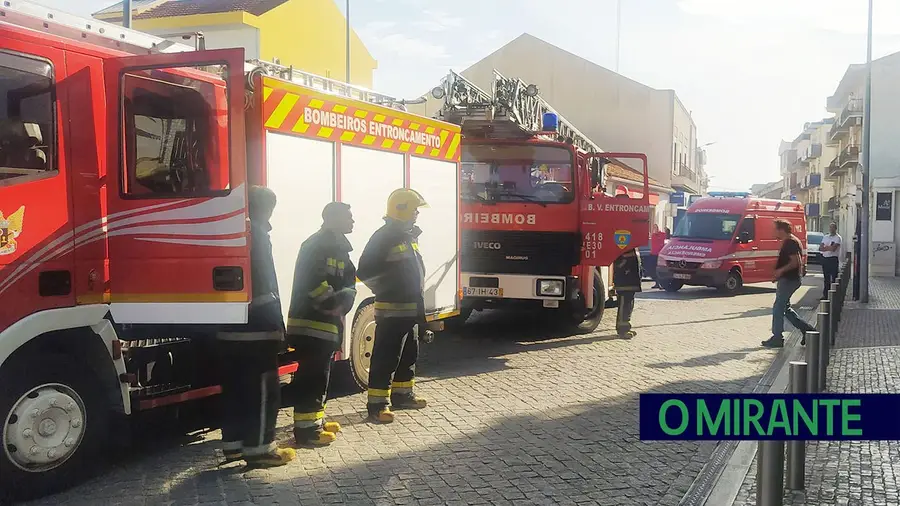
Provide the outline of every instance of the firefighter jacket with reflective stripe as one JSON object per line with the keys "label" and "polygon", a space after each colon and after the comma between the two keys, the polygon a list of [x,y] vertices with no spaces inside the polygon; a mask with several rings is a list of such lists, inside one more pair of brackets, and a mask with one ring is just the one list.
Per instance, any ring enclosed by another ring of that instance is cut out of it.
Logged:
{"label": "firefighter jacket with reflective stripe", "polygon": [[385,217],[386,224],[375,232],[364,249],[360,258],[357,276],[375,293],[375,312],[377,317],[411,317],[424,321],[424,303],[423,296],[425,272],[424,264],[418,248],[418,238],[422,230],[414,226],[410,230],[405,224]]}
{"label": "firefighter jacket with reflective stripe", "polygon": [[229,325],[220,329],[218,336],[221,339],[242,341],[268,339],[282,339],[284,332],[284,322],[269,233],[272,229],[268,222],[259,220],[251,221],[251,302],[248,309],[248,322],[244,325]]}
{"label": "firefighter jacket with reflective stripe", "polygon": [[613,285],[616,292],[641,292],[641,272],[640,257],[635,248],[624,253],[614,262],[613,279]]}
{"label": "firefighter jacket with reflective stripe", "polygon": [[[349,256],[352,247],[344,235],[327,229],[321,229],[306,240],[302,245],[296,261],[287,326],[287,334],[291,336],[306,336],[328,340],[340,346],[343,334],[344,317],[351,308],[355,298],[356,270]],[[330,312],[338,310],[336,314]]]}

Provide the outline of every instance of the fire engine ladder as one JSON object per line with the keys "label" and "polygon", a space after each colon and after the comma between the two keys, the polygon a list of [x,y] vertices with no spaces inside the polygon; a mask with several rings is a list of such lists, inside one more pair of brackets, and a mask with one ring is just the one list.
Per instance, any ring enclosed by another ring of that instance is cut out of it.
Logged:
{"label": "fire engine ladder", "polygon": [[[187,45],[99,20],[75,15],[22,0],[4,0],[0,5],[0,21],[45,33],[121,51],[132,54],[168,53],[194,51],[200,49],[195,45]],[[307,87],[372,103],[404,110],[406,104],[420,102],[402,100],[366,89],[278,64],[250,59],[245,66],[245,72],[261,69],[266,73]]]}
{"label": "fire engine ladder", "polygon": [[405,111],[405,104],[420,103],[420,100],[407,101],[373,91],[363,87],[350,84],[296,69],[291,66],[286,66],[276,63],[254,59],[247,62],[249,66],[263,70],[265,74],[277,77],[300,85],[327,93],[338,95]]}
{"label": "fire engine ladder", "polygon": [[604,152],[601,149],[540,97],[536,86],[528,85],[520,79],[510,79],[495,70],[490,95],[461,75],[452,71],[443,80],[441,86],[432,91],[432,95],[445,100],[437,115],[439,119],[460,125],[465,135],[517,137],[527,138],[542,133],[544,114],[549,112],[558,116],[558,128],[556,132],[548,132],[547,135],[555,134],[558,140],[571,143],[587,152]]}
{"label": "fire engine ladder", "polygon": [[90,18],[83,17],[22,0],[4,0],[0,6],[0,21],[58,36],[81,41],[133,54],[166,53],[194,51],[194,47],[179,43],[113,24]]}

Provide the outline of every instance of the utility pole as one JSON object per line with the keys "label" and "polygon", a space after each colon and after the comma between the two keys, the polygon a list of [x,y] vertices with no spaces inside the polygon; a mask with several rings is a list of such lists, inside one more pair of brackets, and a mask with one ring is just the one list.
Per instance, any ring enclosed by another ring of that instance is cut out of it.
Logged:
{"label": "utility pole", "polygon": [[872,56],[873,34],[873,0],[869,0],[868,5],[867,56],[866,65],[866,75],[863,129],[862,195],[862,212],[860,232],[860,302],[869,303],[869,265],[870,243],[870,179],[871,103]]}
{"label": "utility pole", "polygon": [[345,79],[347,84],[350,84],[351,63],[350,58],[351,33],[350,14],[350,0],[346,0],[346,29],[345,27],[346,35],[346,66]]}
{"label": "utility pole", "polygon": [[621,25],[621,0],[617,0],[617,5],[616,12],[617,16],[616,41],[616,51],[615,68],[615,72],[619,73],[620,51]]}
{"label": "utility pole", "polygon": [[132,24],[132,0],[123,0],[123,28],[131,28]]}

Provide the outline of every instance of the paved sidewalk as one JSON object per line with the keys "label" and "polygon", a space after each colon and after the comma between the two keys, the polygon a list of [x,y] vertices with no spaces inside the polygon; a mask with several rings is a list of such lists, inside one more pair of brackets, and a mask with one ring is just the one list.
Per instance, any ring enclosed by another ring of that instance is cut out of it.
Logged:
{"label": "paved sidewalk", "polygon": [[[900,278],[872,278],[870,284],[870,303],[866,305],[850,302],[846,305],[828,372],[828,391],[840,393],[900,393],[900,324]],[[823,441],[809,443],[807,447],[806,491],[785,491],[784,504],[796,506],[831,505],[894,505],[900,503],[900,441]],[[756,505],[756,465],[755,460],[733,505]]]}

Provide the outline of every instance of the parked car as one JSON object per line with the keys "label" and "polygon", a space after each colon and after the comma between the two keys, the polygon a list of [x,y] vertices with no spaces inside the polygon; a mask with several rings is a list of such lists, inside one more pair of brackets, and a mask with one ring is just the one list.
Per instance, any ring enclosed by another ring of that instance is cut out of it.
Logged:
{"label": "parked car", "polygon": [[807,232],[807,264],[817,264],[821,265],[822,258],[820,250],[820,247],[824,237],[824,234],[820,232]]}

